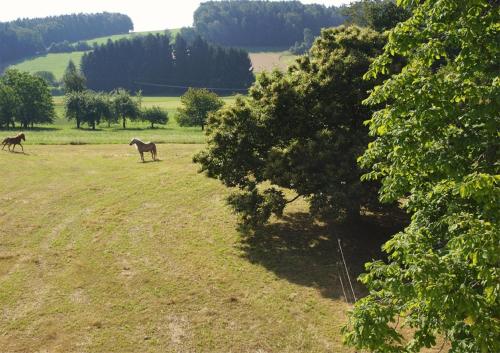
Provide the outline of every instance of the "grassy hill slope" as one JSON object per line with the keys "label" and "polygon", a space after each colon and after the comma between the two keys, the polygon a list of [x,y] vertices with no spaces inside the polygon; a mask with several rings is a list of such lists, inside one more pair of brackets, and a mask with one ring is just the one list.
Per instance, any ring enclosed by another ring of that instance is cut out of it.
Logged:
{"label": "grassy hill slope", "polygon": [[[26,60],[10,67],[16,68],[23,71],[27,71],[33,73],[37,71],[48,71],[53,72],[57,79],[61,79],[65,69],[70,59],[78,64],[84,52],[75,52],[71,53],[65,53],[49,54]],[[264,47],[251,47],[242,49],[249,51],[252,64],[256,73],[266,70],[268,71],[277,68],[283,70],[297,57],[281,47],[274,48]],[[99,44],[105,44],[109,38],[115,41],[124,38],[130,38],[136,36],[159,33],[163,33],[165,31],[151,31],[147,32],[138,32],[104,37],[86,40],[91,46],[95,41]],[[178,33],[179,29],[173,29],[169,31],[174,35]]]}

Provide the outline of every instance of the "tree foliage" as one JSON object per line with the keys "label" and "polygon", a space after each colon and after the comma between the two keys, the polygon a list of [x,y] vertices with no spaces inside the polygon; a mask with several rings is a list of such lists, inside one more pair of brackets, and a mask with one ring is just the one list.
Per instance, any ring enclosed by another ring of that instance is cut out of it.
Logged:
{"label": "tree foliage", "polygon": [[86,90],[86,80],[84,76],[76,67],[73,61],[71,59],[68,63],[67,67],[63,76],[62,81],[64,88],[65,92],[80,92]]}
{"label": "tree foliage", "polygon": [[170,35],[159,35],[138,36],[131,39],[125,39],[115,42],[109,42],[84,55],[81,66],[87,80],[88,87],[95,90],[110,91],[118,87],[122,87],[131,91],[141,90],[146,94],[175,94],[184,93],[187,87],[215,87],[229,92],[233,89],[244,89],[250,86],[254,79],[251,69],[251,64],[247,51],[210,45],[199,37],[186,41],[181,35],[177,35],[173,44]]}
{"label": "tree foliage", "polygon": [[180,126],[201,126],[203,131],[208,115],[217,111],[225,104],[215,93],[205,89],[198,89],[190,88],[185,94],[181,96],[181,102],[182,106],[178,108],[177,120]]}
{"label": "tree foliage", "polygon": [[15,113],[14,119],[8,117],[7,120],[19,122],[25,128],[35,124],[52,123],[55,114],[53,100],[48,86],[46,81],[40,77],[35,76],[25,72],[21,72],[17,70],[7,70],[4,76],[0,77],[0,83],[8,87],[3,91],[8,102],[15,101],[17,105],[16,109],[6,108],[10,115]]}
{"label": "tree foliage", "polygon": [[12,88],[0,81],[0,128],[4,127],[8,127],[10,125],[14,126],[15,122],[15,117],[18,115],[19,99],[16,93]]}
{"label": "tree foliage", "polygon": [[368,130],[362,124],[370,115],[371,109],[361,104],[374,83],[362,79],[373,58],[380,53],[385,41],[384,37],[374,31],[355,27],[341,27],[323,31],[307,56],[302,57],[285,73],[277,71],[260,75],[250,91],[249,99],[239,98],[235,104],[224,108],[209,118],[207,132],[209,146],[195,157],[195,161],[201,164],[201,170],[207,172],[208,176],[220,179],[227,186],[237,186],[242,191],[230,197],[229,202],[242,216],[245,223],[254,225],[267,221],[271,213],[280,216],[289,200],[285,199],[284,188],[292,190],[309,201],[312,213],[318,216],[346,217],[359,215],[360,207],[370,205],[376,198],[376,191],[371,184],[361,184],[359,180],[361,173],[356,161],[368,142]]}
{"label": "tree foliage", "polygon": [[[436,346],[438,336],[448,340],[451,353],[500,352],[499,310],[500,306],[500,280],[498,271],[500,260],[500,234],[499,223],[500,209],[499,168],[500,82],[498,77],[500,57],[499,36],[499,7],[497,2],[484,0],[466,1],[399,0],[401,6],[411,6],[412,17],[392,30],[383,54],[378,57],[367,74],[369,78],[382,74],[394,55],[406,57],[407,63],[403,70],[375,88],[366,102],[371,105],[384,104],[384,108],[376,112],[369,121],[370,133],[377,138],[370,145],[361,159],[361,164],[372,169],[364,178],[382,181],[381,200],[405,200],[406,209],[412,214],[411,224],[384,245],[389,262],[377,261],[367,265],[368,273],[360,277],[370,290],[370,294],[358,302],[351,314],[345,337],[348,344],[375,352],[418,352],[424,347]],[[402,338],[401,327],[406,327],[406,338]]]}
{"label": "tree foliage", "polygon": [[111,97],[112,111],[118,120],[121,119],[123,128],[126,129],[126,124],[127,118],[131,120],[136,120],[140,118],[141,114],[140,105],[141,107],[141,97],[140,93],[134,98],[126,89],[120,88],[111,92]]}
{"label": "tree foliage", "polygon": [[80,128],[82,123],[86,124],[90,127],[95,130],[96,126],[103,120],[109,120],[113,115],[112,107],[108,95],[101,93],[94,92],[89,90],[84,91],[71,91],[66,94],[64,102],[65,104],[65,114],[68,120],[75,120],[77,124],[77,128]]}
{"label": "tree foliage", "polygon": [[198,33],[208,40],[219,44],[233,46],[290,46],[303,40],[304,29],[308,28],[315,36],[320,33],[321,28],[336,26],[343,23],[344,17],[336,7],[327,7],[316,4],[305,5],[297,1],[209,1],[200,4],[194,15],[194,26]]}
{"label": "tree foliage", "polygon": [[347,17],[347,23],[364,27],[368,27],[381,32],[391,29],[399,23],[404,21],[410,17],[411,13],[407,8],[398,7],[395,0],[360,0],[350,4],[342,9],[342,13]]}
{"label": "tree foliage", "polygon": [[154,124],[159,124],[163,125],[167,124],[168,120],[168,112],[164,110],[157,106],[154,106],[150,108],[144,108],[141,113],[141,118],[143,121],[147,121],[151,123],[151,128],[154,128]]}

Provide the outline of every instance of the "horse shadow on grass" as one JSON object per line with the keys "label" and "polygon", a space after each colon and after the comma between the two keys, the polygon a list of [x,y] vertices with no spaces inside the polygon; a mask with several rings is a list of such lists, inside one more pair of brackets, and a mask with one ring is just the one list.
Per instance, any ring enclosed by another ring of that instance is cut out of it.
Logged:
{"label": "horse shadow on grass", "polygon": [[314,221],[308,213],[294,213],[286,215],[281,221],[263,226],[251,232],[241,229],[242,239],[239,247],[243,250],[244,257],[252,263],[261,265],[273,272],[279,277],[299,285],[317,288],[324,297],[331,298],[342,298],[353,303],[353,298],[337,241],[340,240],[346,263],[355,293],[358,298],[367,294],[367,289],[356,279],[364,271],[364,264],[371,260],[385,258],[380,248],[391,236],[402,229],[404,224],[400,221],[391,223],[374,216],[364,216],[355,222],[345,223],[321,223]]}

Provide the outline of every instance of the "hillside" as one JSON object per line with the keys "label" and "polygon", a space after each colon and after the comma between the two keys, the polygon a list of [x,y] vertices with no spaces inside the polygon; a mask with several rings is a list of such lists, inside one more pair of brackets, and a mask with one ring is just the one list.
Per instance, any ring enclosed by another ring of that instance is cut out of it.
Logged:
{"label": "hillside", "polygon": [[[65,69],[70,59],[79,64],[84,52],[74,52],[70,53],[51,53],[33,58],[28,59],[9,67],[33,73],[39,71],[51,71],[56,77],[56,79],[61,79]],[[159,31],[131,32],[132,33],[107,36],[91,39],[86,41],[89,45],[93,45],[93,43],[104,44],[109,40],[116,41],[125,38],[132,38],[138,36],[143,36],[149,34],[163,33],[165,31],[161,30]],[[171,32],[173,36],[180,30],[172,28]]]}
{"label": "hillside", "polygon": [[[53,72],[57,79],[61,79],[65,69],[70,59],[78,64],[84,52],[66,53],[48,54],[23,61],[9,67],[33,73],[39,71],[48,71]],[[253,67],[255,72],[269,71],[275,68],[284,69],[294,60],[296,56],[290,53],[286,48],[280,47],[241,47],[249,52]],[[159,31],[135,32],[133,33],[109,36],[92,39],[86,41],[90,46],[94,43],[100,44],[104,44],[109,40],[116,41],[125,38],[132,38],[136,36],[143,36],[149,34],[163,33],[165,31],[161,30]],[[180,29],[170,29],[170,33],[174,36],[178,33]]]}

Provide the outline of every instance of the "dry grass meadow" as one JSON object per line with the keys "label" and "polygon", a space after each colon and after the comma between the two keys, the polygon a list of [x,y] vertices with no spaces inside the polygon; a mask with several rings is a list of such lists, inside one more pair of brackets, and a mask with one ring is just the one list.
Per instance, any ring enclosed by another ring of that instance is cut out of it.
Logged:
{"label": "dry grass meadow", "polygon": [[[0,158],[0,352],[13,352],[344,352],[339,332],[348,306],[341,297],[335,269],[328,266],[335,262],[335,252],[326,237],[327,229],[315,224],[309,229],[298,231],[293,223],[274,223],[253,238],[238,232],[235,217],[226,207],[223,199],[227,192],[218,182],[199,175],[190,158],[202,145],[172,145],[159,145],[160,162],[140,163],[137,152],[127,145],[45,146],[25,146],[26,154],[1,151]],[[299,205],[289,217],[300,222],[303,215]]]}

